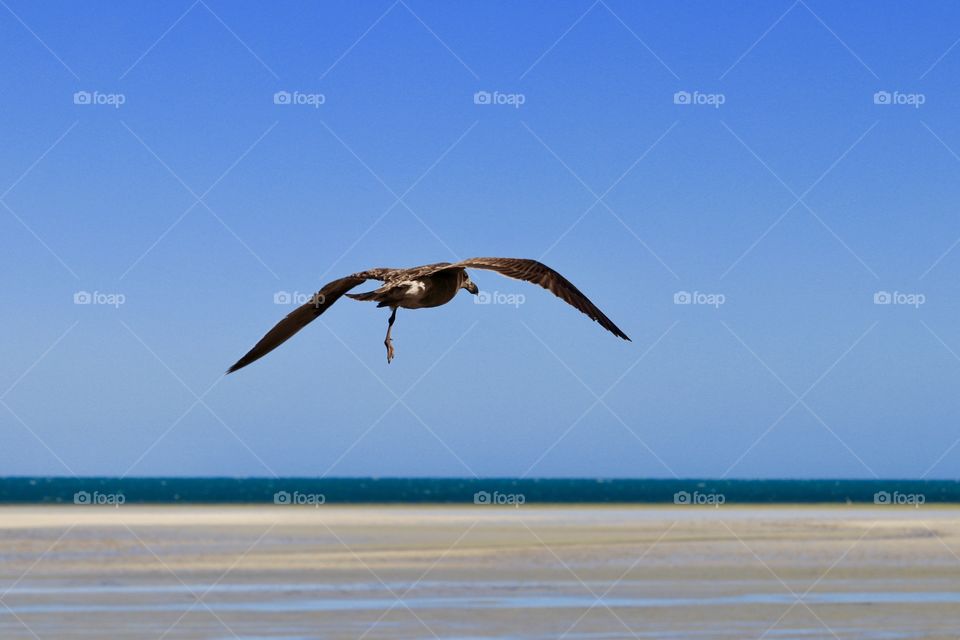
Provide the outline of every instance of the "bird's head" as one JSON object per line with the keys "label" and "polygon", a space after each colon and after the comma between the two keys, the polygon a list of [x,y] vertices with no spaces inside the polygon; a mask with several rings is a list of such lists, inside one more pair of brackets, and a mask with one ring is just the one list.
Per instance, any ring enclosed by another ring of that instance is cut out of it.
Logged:
{"label": "bird's head", "polygon": [[461,288],[466,289],[470,293],[474,295],[479,294],[479,290],[476,284],[472,282],[468,275],[464,274],[464,278],[461,284]]}

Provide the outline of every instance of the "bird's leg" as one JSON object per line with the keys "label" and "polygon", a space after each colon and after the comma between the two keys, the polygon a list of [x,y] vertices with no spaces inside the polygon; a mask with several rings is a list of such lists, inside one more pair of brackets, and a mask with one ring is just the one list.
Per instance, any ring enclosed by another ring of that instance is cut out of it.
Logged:
{"label": "bird's leg", "polygon": [[394,350],[391,337],[391,331],[396,317],[397,307],[393,307],[391,315],[388,321],[388,327],[384,343],[387,350],[387,358],[388,364],[391,362],[394,356]]}

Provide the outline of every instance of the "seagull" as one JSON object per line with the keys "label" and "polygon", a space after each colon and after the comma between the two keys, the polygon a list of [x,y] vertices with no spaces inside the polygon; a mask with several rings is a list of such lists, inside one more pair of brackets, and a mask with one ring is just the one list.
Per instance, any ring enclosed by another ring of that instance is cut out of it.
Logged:
{"label": "seagull", "polygon": [[[470,278],[466,269],[473,268],[494,271],[504,276],[537,284],[577,309],[619,338],[630,341],[629,337],[621,330],[569,281],[553,269],[535,260],[516,258],[478,257],[451,263],[438,263],[403,269],[377,268],[359,272],[328,283],[307,302],[293,311],[277,324],[247,353],[228,369],[228,374],[236,371],[259,359],[286,341],[329,308],[343,295],[358,301],[376,301],[378,307],[391,307],[385,342],[388,365],[395,355],[390,334],[399,308],[414,309],[437,307],[447,303],[463,288],[473,295],[479,295],[479,288]],[[347,292],[368,280],[377,280],[384,283],[380,288],[365,293],[353,294]]]}

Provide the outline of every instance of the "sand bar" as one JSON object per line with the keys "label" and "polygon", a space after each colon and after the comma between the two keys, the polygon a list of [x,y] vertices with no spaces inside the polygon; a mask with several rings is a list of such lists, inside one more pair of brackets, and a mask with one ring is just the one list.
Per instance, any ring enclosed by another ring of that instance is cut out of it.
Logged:
{"label": "sand bar", "polygon": [[878,638],[957,638],[960,633],[960,509],[943,507],[797,507],[471,506],[122,506],[0,507],[0,638],[16,640],[59,638],[279,639],[330,638]]}

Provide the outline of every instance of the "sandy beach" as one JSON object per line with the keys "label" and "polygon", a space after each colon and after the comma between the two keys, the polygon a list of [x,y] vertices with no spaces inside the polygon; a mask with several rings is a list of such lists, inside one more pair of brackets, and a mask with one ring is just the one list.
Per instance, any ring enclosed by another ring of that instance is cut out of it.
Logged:
{"label": "sandy beach", "polygon": [[12,640],[78,638],[260,639],[351,638],[958,638],[960,623],[960,509],[931,507],[762,507],[430,506],[125,506],[0,507],[0,637]]}

